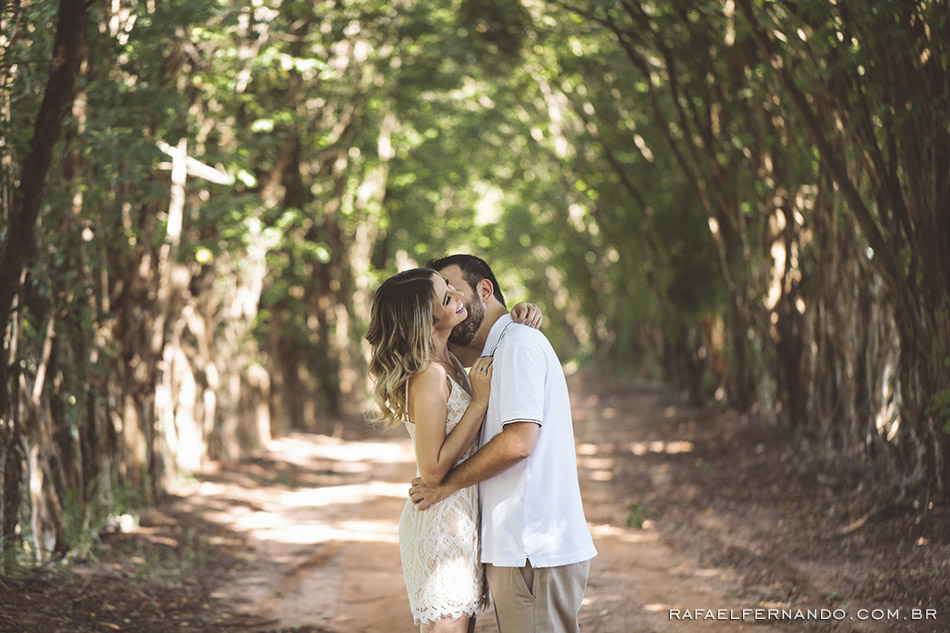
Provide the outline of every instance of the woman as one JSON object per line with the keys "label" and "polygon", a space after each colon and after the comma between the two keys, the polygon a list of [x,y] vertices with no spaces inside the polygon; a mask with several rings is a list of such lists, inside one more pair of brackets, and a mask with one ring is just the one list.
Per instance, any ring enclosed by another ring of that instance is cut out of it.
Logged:
{"label": "woman", "polygon": [[[419,476],[432,485],[439,483],[454,466],[472,455],[478,448],[477,436],[488,405],[492,369],[491,358],[479,358],[468,374],[447,348],[450,332],[468,316],[461,293],[430,268],[404,271],[386,280],[376,292],[367,339],[373,347],[370,372],[375,382],[375,398],[380,410],[379,420],[389,429],[404,422],[413,440]],[[474,631],[476,616],[488,606],[487,587],[479,559],[477,486],[462,490],[422,513],[408,499],[399,524],[400,554],[413,617],[423,633],[461,633]],[[527,321],[537,321],[537,309],[520,303],[512,312],[514,319],[527,312]]]}

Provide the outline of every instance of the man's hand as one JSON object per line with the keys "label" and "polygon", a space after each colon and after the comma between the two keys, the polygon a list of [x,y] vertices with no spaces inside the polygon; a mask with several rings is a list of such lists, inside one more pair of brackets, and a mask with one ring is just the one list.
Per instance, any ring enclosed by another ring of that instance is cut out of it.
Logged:
{"label": "man's hand", "polygon": [[415,503],[419,510],[424,510],[434,504],[443,500],[449,496],[451,492],[446,490],[445,486],[429,487],[420,476],[412,480],[412,484],[409,490],[409,495],[414,504]]}

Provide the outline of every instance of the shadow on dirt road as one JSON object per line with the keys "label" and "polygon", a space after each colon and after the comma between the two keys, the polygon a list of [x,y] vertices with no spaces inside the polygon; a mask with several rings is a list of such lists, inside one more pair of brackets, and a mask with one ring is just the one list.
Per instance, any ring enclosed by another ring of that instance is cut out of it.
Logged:
{"label": "shadow on dirt road", "polygon": [[[950,630],[950,513],[943,507],[888,504],[887,485],[870,478],[873,469],[856,461],[795,445],[787,431],[767,428],[727,411],[697,410],[683,405],[661,386],[584,372],[570,377],[578,464],[585,509],[597,548],[581,618],[585,633],[693,633],[825,631],[840,633],[941,633]],[[160,508],[149,510],[137,525],[103,534],[100,550],[88,559],[23,580],[0,579],[0,631],[22,633],[129,631],[137,633],[362,633],[414,633],[399,561],[397,525],[415,469],[408,433],[402,429],[384,432],[353,421],[339,437],[300,434],[282,438],[249,460],[212,464]],[[478,619],[478,633],[496,631],[491,611]]]}
{"label": "shadow on dirt road", "polygon": [[[202,477],[186,497],[191,509],[203,508],[203,518],[246,536],[253,553],[214,595],[282,628],[307,625],[342,633],[381,631],[404,633],[417,631],[409,614],[399,561],[397,527],[414,467],[411,444],[404,429],[385,432],[367,428],[349,428],[342,439],[300,434],[274,441],[265,454],[238,464],[223,464]],[[670,610],[757,608],[763,604],[743,598],[731,570],[701,564],[694,558],[677,554],[665,541],[660,527],[650,518],[652,511],[626,484],[629,459],[648,462],[653,455],[689,457],[693,445],[672,437],[657,441],[640,432],[643,419],[678,416],[658,387],[641,386],[605,394],[591,393],[584,383],[574,379],[575,436],[586,511],[599,553],[593,564],[582,619],[586,631],[603,633],[680,631],[683,623],[670,618]],[[646,464],[646,474],[659,487],[672,481],[669,462]],[[704,632],[735,631],[745,623],[733,621],[705,621]],[[479,618],[479,632],[496,631],[491,612]],[[781,623],[759,623],[757,631],[784,631]],[[627,523],[638,506],[644,516],[632,526]]]}

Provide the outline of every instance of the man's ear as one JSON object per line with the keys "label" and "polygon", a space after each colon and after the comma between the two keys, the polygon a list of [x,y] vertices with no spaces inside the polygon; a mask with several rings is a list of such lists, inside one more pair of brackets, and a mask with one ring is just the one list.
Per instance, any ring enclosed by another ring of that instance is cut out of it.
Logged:
{"label": "man's ear", "polygon": [[488,303],[493,295],[494,289],[492,282],[487,279],[482,279],[477,285],[477,294],[483,303]]}

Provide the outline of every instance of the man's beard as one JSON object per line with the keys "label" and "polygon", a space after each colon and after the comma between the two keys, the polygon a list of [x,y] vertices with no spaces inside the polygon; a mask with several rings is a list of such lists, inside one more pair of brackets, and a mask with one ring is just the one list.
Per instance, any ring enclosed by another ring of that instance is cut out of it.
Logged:
{"label": "man's beard", "polygon": [[449,342],[459,346],[466,346],[472,341],[484,318],[485,311],[484,305],[478,300],[464,304],[469,314],[465,320],[454,327],[449,337]]}

